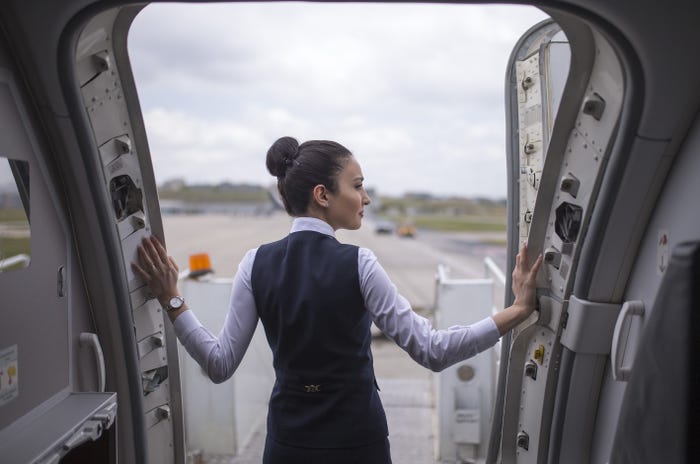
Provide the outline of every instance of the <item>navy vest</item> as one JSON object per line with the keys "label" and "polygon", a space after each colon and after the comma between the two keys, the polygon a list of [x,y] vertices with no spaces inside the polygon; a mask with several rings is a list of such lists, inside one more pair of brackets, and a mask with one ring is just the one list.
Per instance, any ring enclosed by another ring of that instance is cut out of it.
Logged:
{"label": "navy vest", "polygon": [[370,317],[365,307],[359,284],[357,247],[341,244],[333,237],[313,231],[298,231],[281,240],[261,247],[257,251],[251,274],[253,296],[273,355],[276,380],[270,399],[268,415],[268,435],[278,442],[294,446],[316,448],[340,448],[360,446],[384,439],[388,433],[385,414],[378,395],[371,352]]}

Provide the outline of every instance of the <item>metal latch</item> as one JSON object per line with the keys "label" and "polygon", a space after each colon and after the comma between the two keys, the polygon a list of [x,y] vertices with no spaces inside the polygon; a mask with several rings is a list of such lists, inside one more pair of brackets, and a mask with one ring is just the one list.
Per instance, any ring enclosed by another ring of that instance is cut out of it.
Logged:
{"label": "metal latch", "polygon": [[582,110],[584,114],[588,114],[598,121],[601,119],[606,106],[605,101],[598,93],[594,93],[585,100]]}
{"label": "metal latch", "polygon": [[156,332],[137,343],[139,357],[142,358],[149,353],[158,348],[162,348],[165,344],[164,336],[162,332]]}
{"label": "metal latch", "polygon": [[538,371],[537,364],[533,361],[531,360],[526,363],[525,368],[525,376],[529,377],[533,380],[536,380],[537,376],[537,369]]}
{"label": "metal latch", "polygon": [[163,404],[147,412],[145,416],[146,427],[150,428],[162,421],[170,418],[171,414],[170,408],[168,404]]}
{"label": "metal latch", "polygon": [[69,438],[65,441],[62,447],[62,451],[66,452],[73,449],[90,440],[95,441],[102,435],[103,431],[109,429],[113,423],[116,416],[117,406],[116,402],[108,405],[94,414],[90,419],[86,420],[76,432]]}

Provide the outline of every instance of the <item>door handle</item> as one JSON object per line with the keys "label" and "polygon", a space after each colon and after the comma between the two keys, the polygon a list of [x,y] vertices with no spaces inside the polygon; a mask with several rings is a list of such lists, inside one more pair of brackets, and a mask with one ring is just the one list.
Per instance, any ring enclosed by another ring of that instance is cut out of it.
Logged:
{"label": "door handle", "polygon": [[94,333],[84,332],[80,334],[79,343],[81,347],[90,347],[94,353],[98,375],[98,392],[104,392],[106,383],[106,372],[103,352],[97,335]]}
{"label": "door handle", "polygon": [[[614,329],[611,351],[611,362],[613,379],[619,381],[628,381],[632,367],[631,362],[625,365],[625,352],[631,353],[631,359],[635,355],[637,346],[637,340],[640,331],[632,331],[631,320],[627,323],[628,320],[635,316],[642,317],[645,311],[643,301],[636,300],[626,302],[623,304]],[[630,350],[626,349],[633,338],[634,340],[634,347]]]}

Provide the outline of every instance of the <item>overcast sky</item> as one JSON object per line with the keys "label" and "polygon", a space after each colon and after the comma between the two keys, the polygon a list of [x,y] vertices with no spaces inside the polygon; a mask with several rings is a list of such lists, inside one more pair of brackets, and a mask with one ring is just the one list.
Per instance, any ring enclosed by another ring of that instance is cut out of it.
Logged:
{"label": "overcast sky", "polygon": [[334,139],[352,150],[362,166],[367,184],[381,194],[426,191],[439,195],[506,197],[504,81],[508,56],[521,34],[547,16],[536,8],[517,6],[323,4],[316,3],[239,4],[150,4],[135,19],[129,37],[129,48],[158,182],[183,177],[188,183],[229,181],[268,184],[275,180],[265,170],[265,152],[279,136],[292,135],[301,142],[310,139]]}

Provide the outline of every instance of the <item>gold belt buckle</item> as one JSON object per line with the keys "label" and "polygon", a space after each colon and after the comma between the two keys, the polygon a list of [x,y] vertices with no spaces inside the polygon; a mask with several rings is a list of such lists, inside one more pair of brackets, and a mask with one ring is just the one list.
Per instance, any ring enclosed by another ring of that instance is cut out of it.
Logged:
{"label": "gold belt buckle", "polygon": [[312,384],[308,385],[304,385],[304,391],[307,393],[320,392],[320,384],[314,385],[315,384]]}

